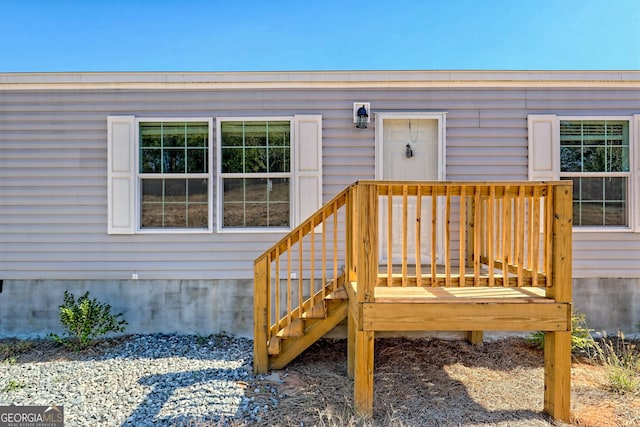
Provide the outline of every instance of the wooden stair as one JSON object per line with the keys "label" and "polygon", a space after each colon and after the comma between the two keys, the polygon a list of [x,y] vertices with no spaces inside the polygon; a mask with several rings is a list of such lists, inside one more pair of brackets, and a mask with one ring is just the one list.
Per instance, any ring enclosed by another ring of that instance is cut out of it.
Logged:
{"label": "wooden stair", "polygon": [[281,369],[346,318],[348,313],[348,296],[343,286],[325,296],[325,298],[302,313],[301,318],[293,320],[281,329],[270,339],[268,344],[269,364],[272,369]]}

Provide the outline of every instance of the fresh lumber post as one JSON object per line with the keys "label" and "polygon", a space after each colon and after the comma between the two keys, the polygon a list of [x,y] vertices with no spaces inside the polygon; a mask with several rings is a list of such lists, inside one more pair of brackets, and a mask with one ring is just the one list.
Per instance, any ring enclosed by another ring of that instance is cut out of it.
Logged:
{"label": "fresh lumber post", "polygon": [[257,260],[254,265],[254,374],[266,374],[269,368],[268,339],[268,330],[269,326],[268,321],[269,299],[269,260],[267,256],[263,256]]}
{"label": "fresh lumber post", "polygon": [[354,409],[357,414],[367,417],[371,417],[373,412],[374,331],[364,331],[362,327],[362,319],[359,318],[362,304],[374,302],[374,293],[378,271],[378,185],[360,183],[357,193],[357,207],[359,214],[357,226],[358,230],[357,237],[357,287],[356,304],[350,305],[350,311],[358,311],[350,315],[355,321],[355,332],[353,337],[354,377]]}
{"label": "fresh lumber post", "polygon": [[371,417],[373,413],[374,348],[374,331],[355,331],[355,354],[356,354],[354,374],[354,408],[356,413],[361,416],[367,417]]}
{"label": "fresh lumber post", "polygon": [[555,419],[565,422],[570,422],[570,391],[571,369],[571,330],[572,266],[572,186],[570,181],[565,185],[553,186],[552,251],[552,279],[551,286],[547,288],[547,296],[560,303],[567,303],[567,331],[553,332],[544,332],[544,380],[545,384],[544,393],[544,410]]}
{"label": "fresh lumber post", "polygon": [[[358,307],[356,302],[349,301],[348,315],[347,342],[347,374],[350,379],[354,379],[355,365],[355,344],[357,325],[357,308],[352,308],[352,306]],[[348,283],[347,286],[351,286]]]}
{"label": "fresh lumber post", "polygon": [[476,345],[481,345],[483,342],[483,332],[484,331],[481,330],[477,331],[467,331],[466,338],[471,344]]}

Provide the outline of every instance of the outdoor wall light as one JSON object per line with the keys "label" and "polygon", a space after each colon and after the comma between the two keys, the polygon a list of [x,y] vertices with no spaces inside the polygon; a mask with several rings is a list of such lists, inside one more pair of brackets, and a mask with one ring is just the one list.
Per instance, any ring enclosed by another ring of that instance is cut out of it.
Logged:
{"label": "outdoor wall light", "polygon": [[414,157],[414,153],[412,148],[410,144],[408,142],[406,145],[405,154],[406,158],[410,158]]}
{"label": "outdoor wall light", "polygon": [[370,108],[370,103],[366,102],[354,102],[353,107],[353,120],[355,124],[356,122],[356,127],[362,129],[367,128],[367,125],[370,121],[368,112]]}

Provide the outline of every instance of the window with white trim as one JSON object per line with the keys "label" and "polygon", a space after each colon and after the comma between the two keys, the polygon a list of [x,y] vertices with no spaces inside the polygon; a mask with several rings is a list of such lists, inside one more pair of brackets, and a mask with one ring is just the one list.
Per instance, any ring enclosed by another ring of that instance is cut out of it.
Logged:
{"label": "window with white trim", "polygon": [[217,196],[216,228],[220,232],[242,232],[281,231],[291,229],[317,210],[322,204],[322,116],[312,114],[262,118],[216,118],[217,179],[212,181],[213,137],[213,118],[169,119],[136,118],[132,115],[108,116],[107,124],[107,233],[112,234],[125,234],[167,232],[212,232],[214,227],[213,194]]}
{"label": "window with white trim", "polygon": [[529,180],[571,180],[573,184],[573,224],[577,229],[586,231],[609,230],[633,230],[640,233],[640,198],[635,195],[640,175],[640,169],[634,157],[637,148],[640,144],[640,115],[626,116],[591,116],[587,117],[571,116],[559,117],[553,114],[533,114],[528,116],[529,170]]}
{"label": "window with white trim", "polygon": [[218,188],[222,190],[220,200],[220,217],[223,229],[271,228],[289,228],[292,222],[290,204],[292,191],[291,120],[220,120],[219,133],[219,149],[220,167]]}
{"label": "window with white trim", "polygon": [[621,120],[560,120],[560,179],[573,181],[573,226],[629,226],[629,211],[628,192],[630,177],[629,121]]}
{"label": "window with white trim", "polygon": [[206,121],[193,120],[169,121],[140,121],[138,123],[138,162],[139,226],[140,230],[166,230],[170,229],[209,230],[210,161],[209,157],[210,123]]}

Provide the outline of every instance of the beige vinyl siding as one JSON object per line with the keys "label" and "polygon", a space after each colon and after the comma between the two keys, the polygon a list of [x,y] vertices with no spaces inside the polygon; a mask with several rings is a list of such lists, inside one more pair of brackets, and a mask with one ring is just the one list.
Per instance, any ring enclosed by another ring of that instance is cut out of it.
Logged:
{"label": "beige vinyl siding", "polygon": [[[130,279],[133,272],[143,279],[251,279],[254,258],[283,235],[276,233],[240,233],[107,235],[107,115],[134,115],[140,118],[291,116],[295,114],[321,114],[323,122],[323,200],[328,200],[353,181],[374,178],[375,150],[375,119],[366,130],[356,129],[351,119],[353,100],[363,100],[371,103],[371,112],[410,111],[446,112],[446,171],[448,180],[523,180],[527,178],[527,114],[587,115],[628,115],[640,112],[640,89],[447,88],[356,89],[154,90],[36,90],[0,91],[0,279]],[[574,277],[640,277],[640,233],[575,233]]]}

